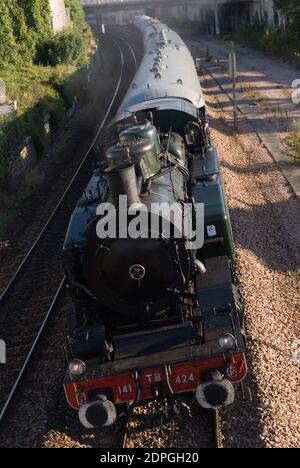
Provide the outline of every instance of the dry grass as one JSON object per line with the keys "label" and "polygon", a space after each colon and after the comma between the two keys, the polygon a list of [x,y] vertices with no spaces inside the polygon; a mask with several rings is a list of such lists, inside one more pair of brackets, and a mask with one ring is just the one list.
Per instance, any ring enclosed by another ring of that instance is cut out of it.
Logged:
{"label": "dry grass", "polygon": [[294,152],[294,158],[298,165],[299,163],[300,165],[300,122],[298,121],[299,122],[294,122],[292,131],[291,133],[290,142]]}

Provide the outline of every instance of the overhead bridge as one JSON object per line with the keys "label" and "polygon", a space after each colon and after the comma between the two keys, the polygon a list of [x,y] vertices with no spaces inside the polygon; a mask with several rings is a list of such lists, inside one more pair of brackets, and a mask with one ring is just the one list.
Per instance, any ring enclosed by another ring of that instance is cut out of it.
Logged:
{"label": "overhead bridge", "polygon": [[216,4],[224,4],[229,3],[233,4],[244,3],[258,3],[257,0],[213,0],[149,0],[85,0],[81,0],[81,4],[85,7],[100,7],[104,11],[118,11],[121,9],[134,9],[143,7],[164,6],[186,6],[186,7],[203,5],[207,6],[208,5],[212,7]]}
{"label": "overhead bridge", "polygon": [[122,15],[134,15],[134,11],[140,13],[141,11],[151,16],[157,17],[166,22],[170,19],[175,19],[179,20],[186,19],[198,22],[209,32],[218,34],[222,31],[233,29],[244,22],[249,22],[258,15],[261,16],[261,0],[159,0],[80,0],[83,6],[87,15],[98,15],[98,21],[106,15],[118,12]]}

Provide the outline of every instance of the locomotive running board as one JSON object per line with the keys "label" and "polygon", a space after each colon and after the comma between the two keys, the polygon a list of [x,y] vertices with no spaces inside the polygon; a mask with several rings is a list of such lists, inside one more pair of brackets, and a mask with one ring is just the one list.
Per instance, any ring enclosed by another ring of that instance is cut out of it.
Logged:
{"label": "locomotive running board", "polygon": [[[161,385],[164,394],[171,393],[184,393],[192,391],[201,383],[206,373],[218,370],[229,380],[233,383],[240,382],[246,376],[247,370],[244,352],[244,343],[240,328],[240,321],[236,301],[235,287],[232,283],[230,266],[228,259],[217,258],[206,261],[207,274],[199,278],[198,289],[200,308],[200,315],[195,310],[195,320],[201,319],[202,341],[196,342],[197,329],[195,322],[188,321],[116,336],[114,340],[115,352],[115,361],[102,363],[88,361],[84,381],[73,382],[67,374],[64,385],[68,401],[72,407],[77,408],[84,402],[92,400],[99,392],[104,393],[115,403],[129,402],[138,398],[142,400],[153,397],[154,385]],[[225,355],[219,347],[219,337],[225,334],[230,334],[236,338],[236,348]]]}

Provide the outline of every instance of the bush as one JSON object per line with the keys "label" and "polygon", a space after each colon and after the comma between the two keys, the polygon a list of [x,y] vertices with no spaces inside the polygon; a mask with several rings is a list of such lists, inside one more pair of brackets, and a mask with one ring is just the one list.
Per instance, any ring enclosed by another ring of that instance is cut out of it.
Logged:
{"label": "bush", "polygon": [[10,172],[7,163],[4,161],[0,160],[0,186],[1,188],[6,187],[10,179]]}
{"label": "bush", "polygon": [[297,48],[297,38],[293,31],[284,31],[280,29],[270,28],[265,30],[260,41],[260,47],[268,53],[275,55],[281,55],[289,57],[293,56]]}
{"label": "bush", "polygon": [[[80,0],[65,0],[65,5],[70,9],[73,28],[64,34],[54,37],[52,36],[50,16],[50,7],[49,0],[0,0],[0,65],[10,64],[19,65],[30,64],[38,62],[54,65],[61,63],[74,64],[86,64],[87,60],[86,50],[92,35],[91,31],[85,20],[83,9]],[[42,56],[42,60],[40,57],[41,50],[43,51]]]}
{"label": "bush", "polygon": [[[44,131],[43,124],[45,115],[50,115],[50,122],[53,128],[62,118],[69,107],[73,104],[75,96],[79,97],[85,89],[86,83],[86,70],[85,66],[88,62],[88,47],[89,41],[92,36],[91,31],[85,20],[83,9],[79,0],[65,0],[66,6],[70,8],[72,24],[66,31],[54,36],[51,30],[50,11],[50,5],[49,0],[0,0],[0,77],[5,83],[9,99],[18,101],[18,108],[16,114],[8,121],[0,121],[0,157],[1,161],[5,160],[6,155],[28,135],[32,137],[38,153],[42,154],[44,147]],[[1,171],[1,184],[10,176],[2,162]]]}
{"label": "bush", "polygon": [[294,57],[294,62],[296,67],[300,69],[300,54],[299,52],[295,52]]}
{"label": "bush", "polygon": [[45,65],[56,66],[61,64],[70,65],[76,65],[78,62],[84,51],[84,42],[80,34],[72,30],[67,30],[45,42],[39,50],[38,55],[38,59],[41,64]]}
{"label": "bush", "polygon": [[66,80],[65,77],[61,76],[58,74],[53,75],[50,81],[52,87],[63,100],[67,108],[71,107],[74,102],[75,97],[79,97],[82,93],[86,86],[87,82],[87,77],[85,68],[78,70],[71,76]]}
{"label": "bush", "polygon": [[32,63],[35,57],[37,46],[43,42],[51,33],[49,18],[50,18],[49,0],[0,0],[0,62],[3,64],[17,64]]}
{"label": "bush", "polygon": [[299,47],[299,39],[297,31],[292,27],[285,31],[278,28],[266,28],[258,23],[253,25],[245,25],[238,29],[238,31],[230,35],[225,37],[225,39],[232,39],[247,45],[261,49],[270,54],[287,57],[294,61],[297,66],[300,62]]}

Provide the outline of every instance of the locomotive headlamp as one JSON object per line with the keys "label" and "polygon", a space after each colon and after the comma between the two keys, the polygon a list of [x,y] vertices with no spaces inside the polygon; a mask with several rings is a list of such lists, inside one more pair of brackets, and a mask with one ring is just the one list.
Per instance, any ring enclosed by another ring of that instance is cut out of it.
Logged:
{"label": "locomotive headlamp", "polygon": [[228,351],[234,348],[236,344],[236,340],[235,340],[234,336],[228,333],[226,333],[219,337],[218,343],[219,347],[224,351]]}
{"label": "locomotive headlamp", "polygon": [[86,366],[84,362],[78,359],[75,359],[69,363],[68,370],[71,378],[76,379],[80,378],[81,377],[85,374],[86,370]]}

